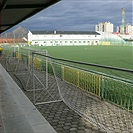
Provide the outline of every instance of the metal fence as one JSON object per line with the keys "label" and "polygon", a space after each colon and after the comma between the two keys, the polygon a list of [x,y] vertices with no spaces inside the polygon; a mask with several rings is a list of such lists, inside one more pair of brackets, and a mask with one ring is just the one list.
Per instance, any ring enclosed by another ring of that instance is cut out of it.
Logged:
{"label": "metal fence", "polygon": [[[133,109],[133,81],[130,79],[133,75],[133,70],[126,69],[100,65],[81,62],[73,61],[68,60],[59,58],[52,57],[48,55],[47,51],[38,51],[34,49],[27,48],[23,48],[18,51],[17,50],[15,54],[18,61],[16,66],[15,73],[22,83],[25,91],[29,91],[29,93],[32,93],[31,100],[36,104],[42,104],[61,101],[65,102],[68,106],[93,123],[98,126],[114,132],[118,129],[122,131],[133,131],[133,113],[132,115]],[[112,72],[112,76],[110,73],[103,73],[107,71]],[[94,69],[87,69],[90,67],[83,67],[85,66],[89,66]],[[95,69],[96,68],[100,68],[100,72]],[[113,124],[116,124],[116,128],[114,128]],[[113,122],[117,121],[116,123]]]}
{"label": "metal fence", "polygon": [[[121,130],[122,131],[126,130],[127,131],[132,130],[133,120],[133,116],[131,112],[133,111],[133,84],[132,80],[126,79],[112,75],[107,75],[107,74],[91,70],[80,67],[79,68],[77,64],[84,65],[90,65],[87,63],[80,62],[65,60],[67,59],[61,59],[42,54],[35,52],[33,54],[35,59],[36,56],[40,58],[40,60],[42,56],[47,57],[48,63],[48,72],[50,75],[54,75],[56,83],[56,88],[59,92],[60,98],[63,101],[70,107],[81,115],[85,117],[90,121],[98,126],[115,132],[117,130],[112,128],[114,123],[110,121],[114,121],[115,117],[117,121],[122,121],[123,126],[123,130],[120,123],[117,128]],[[119,71],[123,73],[127,73],[124,75],[132,74],[133,70],[131,70],[116,68],[105,66],[101,66],[94,64],[89,64],[95,67],[100,67],[104,70],[107,69],[111,69],[115,74],[115,71]]]}

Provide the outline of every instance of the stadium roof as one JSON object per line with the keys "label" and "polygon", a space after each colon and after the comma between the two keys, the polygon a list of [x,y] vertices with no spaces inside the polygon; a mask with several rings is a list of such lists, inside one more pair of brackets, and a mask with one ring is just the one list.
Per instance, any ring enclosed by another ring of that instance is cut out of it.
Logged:
{"label": "stadium roof", "polygon": [[0,0],[0,33],[1,33],[7,30],[17,24],[30,17],[38,12],[42,10],[59,1],[61,0]]}
{"label": "stadium roof", "polygon": [[94,31],[29,31],[33,34],[87,34],[96,35],[100,35],[100,34]]}

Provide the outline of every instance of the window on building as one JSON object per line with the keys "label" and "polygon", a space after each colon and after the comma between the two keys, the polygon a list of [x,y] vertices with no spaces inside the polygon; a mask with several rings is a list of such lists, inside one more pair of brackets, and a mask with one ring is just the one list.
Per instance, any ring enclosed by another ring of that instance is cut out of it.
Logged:
{"label": "window on building", "polygon": [[102,29],[103,31],[102,32],[106,31],[105,30],[105,28],[103,24]]}

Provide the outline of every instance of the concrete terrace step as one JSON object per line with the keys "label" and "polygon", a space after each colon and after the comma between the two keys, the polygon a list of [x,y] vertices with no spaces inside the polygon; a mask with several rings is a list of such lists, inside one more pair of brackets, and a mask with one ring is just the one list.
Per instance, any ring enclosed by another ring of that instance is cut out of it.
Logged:
{"label": "concrete terrace step", "polygon": [[56,132],[53,128],[46,120],[31,102],[25,95],[22,91],[10,76],[2,66],[0,63],[0,133],[56,133]]}

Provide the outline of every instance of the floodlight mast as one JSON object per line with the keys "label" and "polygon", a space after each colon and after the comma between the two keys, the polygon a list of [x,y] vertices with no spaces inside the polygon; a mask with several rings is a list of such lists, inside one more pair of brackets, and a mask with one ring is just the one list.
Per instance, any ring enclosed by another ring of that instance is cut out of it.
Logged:
{"label": "floodlight mast", "polygon": [[123,7],[121,11],[122,13],[122,34],[126,33],[124,32],[125,20],[125,11]]}

